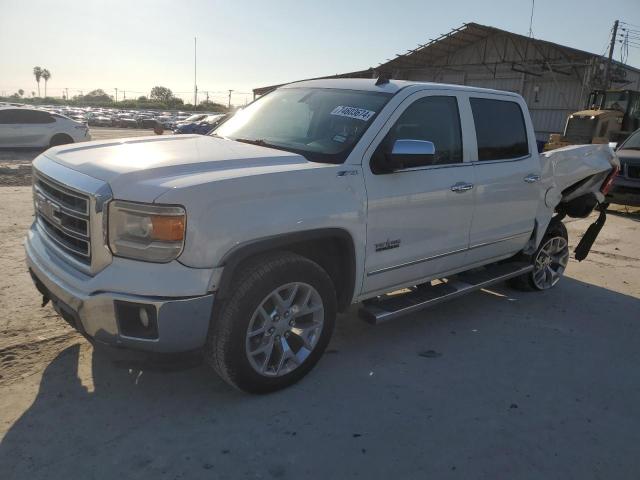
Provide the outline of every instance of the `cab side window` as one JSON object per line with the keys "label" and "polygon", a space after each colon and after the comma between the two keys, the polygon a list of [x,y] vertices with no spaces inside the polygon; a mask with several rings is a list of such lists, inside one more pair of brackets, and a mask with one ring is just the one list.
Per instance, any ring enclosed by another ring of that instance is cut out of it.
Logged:
{"label": "cab side window", "polygon": [[430,161],[430,165],[438,165],[459,163],[463,162],[461,129],[459,111],[456,97],[448,96],[429,96],[417,100],[404,111],[388,133],[381,145],[384,151],[390,152],[396,140],[421,140],[433,142],[435,148],[435,154]]}
{"label": "cab side window", "polygon": [[529,151],[525,123],[521,108],[516,102],[510,101],[481,98],[471,98],[470,100],[475,126],[478,150],[478,160],[482,161],[515,159],[528,155]]}
{"label": "cab side window", "polygon": [[18,120],[17,114],[15,113],[19,111],[15,109],[3,109],[5,110],[0,110],[0,124],[13,124],[20,123],[16,120]]}
{"label": "cab side window", "polygon": [[28,124],[41,124],[52,123],[56,120],[48,113],[43,111],[29,110],[14,110],[17,120],[13,123]]}

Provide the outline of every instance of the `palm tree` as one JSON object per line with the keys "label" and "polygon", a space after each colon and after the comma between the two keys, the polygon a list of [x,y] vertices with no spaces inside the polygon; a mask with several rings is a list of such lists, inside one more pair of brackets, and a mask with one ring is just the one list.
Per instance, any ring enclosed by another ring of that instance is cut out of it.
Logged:
{"label": "palm tree", "polygon": [[43,71],[42,71],[41,67],[37,66],[33,68],[33,73],[35,77],[36,81],[38,85],[38,97],[40,96],[40,92],[39,83],[42,76]]}
{"label": "palm tree", "polygon": [[51,78],[51,73],[47,70],[49,69],[43,69],[41,75],[45,82],[45,99],[47,96],[47,83],[50,78]]}
{"label": "palm tree", "polygon": [[24,94],[24,90],[23,89],[19,89],[18,92],[18,93],[20,96],[21,98]]}

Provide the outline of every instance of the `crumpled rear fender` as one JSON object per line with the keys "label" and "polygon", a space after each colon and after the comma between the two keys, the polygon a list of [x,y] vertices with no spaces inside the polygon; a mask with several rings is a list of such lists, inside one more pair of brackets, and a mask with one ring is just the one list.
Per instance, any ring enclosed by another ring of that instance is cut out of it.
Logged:
{"label": "crumpled rear fender", "polygon": [[574,145],[539,154],[542,170],[542,184],[546,190],[544,194],[544,201],[540,206],[536,219],[536,229],[531,247],[535,249],[544,235],[551,219],[561,203],[567,203],[580,197],[594,195],[598,203],[602,203],[606,200],[600,190],[604,181],[613,168],[620,165],[619,161],[613,150],[606,144],[600,145]]}

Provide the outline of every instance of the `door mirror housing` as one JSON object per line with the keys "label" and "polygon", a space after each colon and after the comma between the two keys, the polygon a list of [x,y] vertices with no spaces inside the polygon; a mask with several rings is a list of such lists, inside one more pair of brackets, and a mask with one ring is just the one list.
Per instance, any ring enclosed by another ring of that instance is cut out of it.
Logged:
{"label": "door mirror housing", "polygon": [[375,157],[375,165],[376,173],[389,173],[396,170],[432,165],[436,151],[434,143],[430,141],[407,139],[398,139],[393,144],[390,152],[379,152]]}
{"label": "door mirror housing", "polygon": [[391,153],[392,156],[428,156],[432,157],[435,153],[435,146],[433,142],[429,141],[405,139],[397,139],[394,144]]}

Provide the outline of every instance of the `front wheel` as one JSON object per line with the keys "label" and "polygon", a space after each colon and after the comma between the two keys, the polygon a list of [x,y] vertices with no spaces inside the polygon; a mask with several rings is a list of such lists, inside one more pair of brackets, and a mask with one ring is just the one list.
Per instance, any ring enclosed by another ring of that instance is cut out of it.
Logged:
{"label": "front wheel", "polygon": [[566,228],[561,221],[552,221],[536,252],[530,256],[525,258],[533,264],[533,270],[526,274],[510,280],[510,285],[514,288],[520,290],[533,291],[547,290],[556,285],[561,278],[567,266],[570,254],[568,244],[568,236]]}
{"label": "front wheel", "polygon": [[231,294],[224,304],[214,309],[205,355],[206,360],[225,381],[242,390],[254,393],[263,393],[284,388],[298,381],[310,371],[319,360],[329,341],[333,330],[336,313],[336,294],[332,281],[325,271],[313,261],[293,253],[283,252],[257,257],[245,264],[234,278],[231,287]]}

